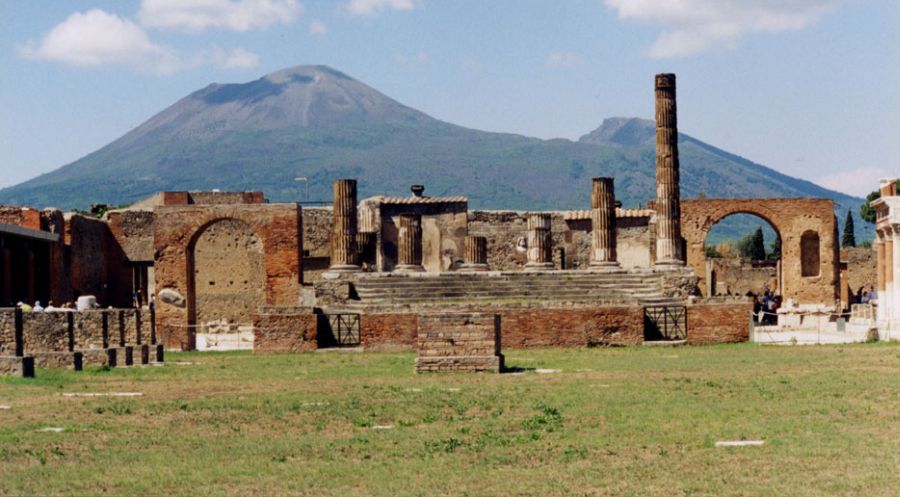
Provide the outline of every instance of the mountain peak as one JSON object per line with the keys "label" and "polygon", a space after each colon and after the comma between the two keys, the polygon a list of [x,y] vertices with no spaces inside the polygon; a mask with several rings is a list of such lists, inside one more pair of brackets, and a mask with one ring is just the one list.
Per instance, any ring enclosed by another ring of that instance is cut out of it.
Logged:
{"label": "mountain peak", "polygon": [[579,139],[581,143],[609,144],[628,147],[642,144],[655,139],[655,125],[653,121],[639,118],[614,117],[604,119],[601,125],[597,128]]}

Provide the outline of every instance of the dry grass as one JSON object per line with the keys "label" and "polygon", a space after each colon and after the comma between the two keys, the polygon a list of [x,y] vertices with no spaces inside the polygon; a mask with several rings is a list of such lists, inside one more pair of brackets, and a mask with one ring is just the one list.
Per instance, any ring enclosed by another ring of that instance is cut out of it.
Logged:
{"label": "dry grass", "polygon": [[[242,354],[169,354],[168,366],[73,373],[40,371],[38,380],[0,379],[0,403],[12,406],[0,412],[0,495],[261,495],[695,495],[738,496],[898,495],[900,476],[900,345],[777,348],[748,345],[667,349],[648,348],[506,351],[509,366],[561,369],[557,374],[414,375],[411,353],[262,355]],[[143,392],[140,398],[67,398],[61,392],[125,392]],[[763,447],[714,448],[715,440],[765,439]],[[37,431],[48,426],[65,427],[61,433]],[[175,361],[200,362],[196,365],[175,366]]]}

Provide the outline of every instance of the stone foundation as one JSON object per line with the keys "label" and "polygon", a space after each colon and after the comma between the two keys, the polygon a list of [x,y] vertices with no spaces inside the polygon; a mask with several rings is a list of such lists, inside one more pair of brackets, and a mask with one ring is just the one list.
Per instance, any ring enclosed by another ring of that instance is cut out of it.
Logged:
{"label": "stone foundation", "polygon": [[317,332],[318,315],[313,313],[313,309],[306,307],[282,307],[269,306],[261,308],[259,312],[253,315],[254,352],[303,352],[318,349]]}
{"label": "stone foundation", "polygon": [[76,371],[81,371],[83,368],[83,354],[80,352],[50,352],[42,351],[33,353],[34,363],[35,367],[49,369],[64,369]]}
{"label": "stone foundation", "polygon": [[500,351],[500,315],[488,313],[448,313],[446,314],[426,314],[419,316],[417,343],[419,356],[416,361],[416,372],[451,371],[489,371],[499,373],[503,368],[503,357]]}
{"label": "stone foundation", "polygon": [[0,356],[0,376],[5,376],[26,377],[30,378],[35,376],[35,362],[33,357],[28,356],[24,357],[12,356]]}

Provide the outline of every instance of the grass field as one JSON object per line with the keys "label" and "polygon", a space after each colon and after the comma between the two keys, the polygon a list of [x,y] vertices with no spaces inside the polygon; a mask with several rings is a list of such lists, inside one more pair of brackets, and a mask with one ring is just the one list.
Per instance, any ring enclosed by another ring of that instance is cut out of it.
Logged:
{"label": "grass field", "polygon": [[[0,430],[0,495],[384,495],[522,495],[811,496],[834,495],[893,496],[900,494],[900,345],[766,347],[744,344],[735,346],[507,351],[507,365],[524,369],[525,374],[414,374],[412,353],[312,353],[293,355],[257,355],[242,353],[171,353],[166,366],[73,373],[39,370],[37,380],[0,378]],[[717,440],[765,440],[763,447],[715,448]],[[126,398],[62,396],[68,393],[141,392],[143,396]],[[539,368],[562,370],[548,375],[534,371]],[[62,432],[40,431],[48,427],[65,428]]]}

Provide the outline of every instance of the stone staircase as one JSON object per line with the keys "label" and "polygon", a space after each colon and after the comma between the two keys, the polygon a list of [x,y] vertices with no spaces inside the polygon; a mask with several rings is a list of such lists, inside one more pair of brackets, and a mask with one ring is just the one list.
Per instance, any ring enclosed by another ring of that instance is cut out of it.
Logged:
{"label": "stone staircase", "polygon": [[442,273],[394,274],[372,273],[358,275],[354,287],[357,299],[352,299],[338,306],[329,306],[328,312],[364,312],[376,309],[459,307],[518,307],[648,305],[678,305],[683,301],[665,295],[660,274],[649,271],[633,271],[614,273],[576,271],[520,272],[459,273],[455,272]]}

